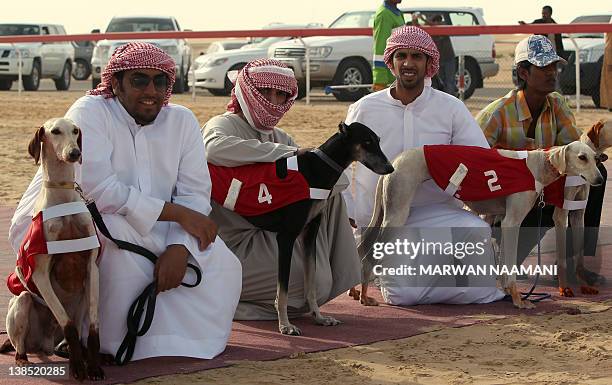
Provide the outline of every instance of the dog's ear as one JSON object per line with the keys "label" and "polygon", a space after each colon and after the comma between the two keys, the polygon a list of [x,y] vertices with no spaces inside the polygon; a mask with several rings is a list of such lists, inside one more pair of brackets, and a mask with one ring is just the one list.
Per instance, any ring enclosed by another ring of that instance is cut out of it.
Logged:
{"label": "dog's ear", "polygon": [[564,174],[566,169],[566,149],[567,145],[563,145],[565,146],[561,146],[553,147],[549,152],[549,156],[548,158],[551,164],[558,170],[560,174]]}
{"label": "dog's ear", "polygon": [[79,149],[81,153],[81,155],[79,158],[79,164],[82,164],[82,131],[79,127],[79,131],[77,139],[77,144]]}
{"label": "dog's ear", "polygon": [[37,129],[28,146],[28,151],[30,155],[34,158],[36,164],[38,164],[40,159],[41,145],[44,134],[44,126],[42,126],[38,129]]}
{"label": "dog's ear", "polygon": [[343,135],[347,135],[348,133],[348,126],[343,122],[345,121],[341,121],[338,127],[339,128],[339,132]]}
{"label": "dog's ear", "polygon": [[599,149],[599,136],[600,132],[604,125],[604,121],[602,120],[597,121],[592,127],[588,129],[586,133],[588,137],[595,147],[595,149]]}
{"label": "dog's ear", "polygon": [[608,156],[604,153],[598,153],[596,156],[597,163],[598,162],[602,163],[605,162],[608,158]]}

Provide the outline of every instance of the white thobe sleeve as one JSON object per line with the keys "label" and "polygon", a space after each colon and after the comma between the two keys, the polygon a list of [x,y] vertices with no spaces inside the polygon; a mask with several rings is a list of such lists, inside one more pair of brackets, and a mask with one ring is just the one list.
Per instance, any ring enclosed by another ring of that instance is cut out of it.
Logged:
{"label": "white thobe sleeve", "polygon": [[462,102],[458,101],[455,111],[452,118],[452,133],[451,144],[456,145],[464,145],[477,146],[485,148],[491,148],[482,130],[472,115]]}
{"label": "white thobe sleeve", "polygon": [[[66,117],[72,119],[82,130],[82,143],[83,163],[81,167],[77,169],[77,177],[88,197],[95,200],[98,210],[102,213],[123,215],[128,223],[143,237],[149,233],[157,221],[166,201],[146,195],[136,188],[122,183],[118,178],[111,162],[111,155],[114,149],[110,131],[119,127],[127,129],[122,123],[115,120],[101,108],[91,108],[87,104],[77,102],[66,112]],[[124,167],[132,167],[127,159]]]}
{"label": "white thobe sleeve", "polygon": [[[353,195],[357,174],[356,176],[357,169],[354,163],[345,170],[345,174],[348,178],[349,182],[349,186],[341,192],[344,199],[347,210],[348,217],[352,219],[357,219],[356,206],[355,201]],[[348,109],[347,115],[345,120],[345,124],[349,125],[354,122],[358,121],[360,109],[356,107],[356,104],[351,104]]]}
{"label": "white thobe sleeve", "polygon": [[[174,193],[172,195],[172,202],[199,212],[205,215],[209,214],[211,210],[210,199],[212,186],[209,171],[207,165],[204,145],[200,133],[200,128],[197,120],[194,116],[191,122],[186,122],[192,126],[187,129],[182,148],[181,156]],[[177,222],[171,222],[166,241],[166,245],[179,244],[184,245],[193,256],[199,253],[198,239],[188,233]]]}

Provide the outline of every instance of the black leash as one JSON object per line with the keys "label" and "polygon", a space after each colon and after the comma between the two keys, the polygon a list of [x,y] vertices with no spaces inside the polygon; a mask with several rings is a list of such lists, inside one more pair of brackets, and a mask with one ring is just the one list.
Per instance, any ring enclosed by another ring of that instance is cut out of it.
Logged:
{"label": "black leash", "polygon": [[[538,227],[537,257],[537,262],[538,266],[541,266],[541,232],[542,212],[545,205],[543,191],[540,195],[539,200],[537,205]],[[551,298],[551,294],[547,293],[538,293],[534,292],[535,289],[539,280],[540,273],[538,272],[536,275],[535,280],[531,288],[527,293],[521,291],[522,300],[525,300],[531,297],[536,297],[530,300],[532,302],[539,302],[545,299]],[[510,295],[506,295],[502,300],[512,301],[512,297]]]}
{"label": "black leash", "polygon": [[[537,212],[538,214],[538,232],[537,255],[537,262],[538,266],[541,266],[541,232],[542,212],[545,205],[543,192],[542,192],[539,199]],[[536,274],[535,280],[530,290],[526,293],[521,292],[522,298],[524,300],[528,299],[531,296],[536,297],[530,301],[532,302],[539,302],[545,299],[551,298],[551,295],[548,293],[533,293],[536,287],[539,279],[540,274],[538,271]]]}
{"label": "black leash", "polygon": [[[137,337],[142,336],[148,331],[152,323],[155,309],[157,293],[156,292],[156,282],[154,279],[143,291],[130,306],[127,317],[127,332],[114,358],[117,365],[124,365],[131,360],[135,349]],[[78,183],[74,189],[80,194],[92,216],[96,226],[104,236],[116,244],[118,248],[136,253],[143,256],[155,265],[158,259],[156,255],[149,250],[139,245],[113,238],[107,228],[93,200],[86,199]],[[198,266],[188,263],[186,268],[190,268],[196,273],[196,281],[192,284],[182,282],[181,285],[189,288],[198,286],[201,282],[202,278],[202,273]],[[140,325],[143,313],[146,313],[141,327]]]}

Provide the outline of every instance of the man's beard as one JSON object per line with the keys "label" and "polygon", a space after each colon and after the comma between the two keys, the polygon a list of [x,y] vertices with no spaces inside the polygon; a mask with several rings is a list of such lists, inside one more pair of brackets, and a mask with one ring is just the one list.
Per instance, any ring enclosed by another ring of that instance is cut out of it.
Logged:
{"label": "man's beard", "polygon": [[400,85],[402,88],[406,89],[410,89],[419,88],[423,86],[425,77],[421,77],[417,76],[414,80],[403,80],[400,76],[396,76],[396,84]]}

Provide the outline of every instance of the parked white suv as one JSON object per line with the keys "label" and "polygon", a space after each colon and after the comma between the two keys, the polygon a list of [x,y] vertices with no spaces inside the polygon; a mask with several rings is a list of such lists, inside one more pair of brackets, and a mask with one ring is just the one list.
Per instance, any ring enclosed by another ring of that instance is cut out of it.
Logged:
{"label": "parked white suv", "polygon": [[[302,39],[310,50],[310,66],[311,86],[372,84],[372,75],[373,41],[372,36],[329,36],[327,37],[310,37]],[[469,98],[476,89],[483,87],[483,78],[497,75],[499,67],[495,62],[494,38],[490,35],[477,35],[473,36],[451,36],[455,55],[465,55],[465,98]],[[440,14],[447,23],[454,26],[485,25],[482,8],[460,7],[430,7],[414,8],[400,8],[404,15],[404,19],[409,23],[412,19],[412,13],[419,12],[427,17]],[[305,95],[305,48],[298,39],[272,45],[268,51],[268,56],[284,62],[293,69],[300,85],[300,94]],[[344,13],[331,24],[329,28],[361,28],[372,27],[375,10],[353,11]],[[337,99],[343,101],[356,101],[369,91],[364,88],[349,88],[333,93]]]}
{"label": "parked white suv", "polygon": [[[57,90],[68,90],[70,86],[74,55],[74,48],[70,41],[64,42],[52,42],[44,43],[40,42],[30,43],[0,44],[0,90],[10,90],[14,81],[18,79],[18,57],[17,50],[20,50],[22,59],[22,81],[24,90],[33,91],[38,90],[41,78],[53,78]],[[67,34],[63,26],[54,24],[34,24],[0,24],[0,36],[15,35],[50,35]]]}
{"label": "parked white suv", "polygon": [[[255,43],[247,44],[237,49],[218,51],[201,55],[195,59],[195,70],[196,87],[205,88],[214,95],[219,96],[229,95],[233,86],[227,77],[227,72],[235,70],[240,70],[249,62],[256,59],[267,58],[268,47],[275,43],[291,39],[291,37],[267,37]],[[320,28],[324,26],[318,23],[300,24],[287,24],[275,23],[264,27],[263,29],[287,29]]]}
{"label": "parked white suv", "polygon": [[[110,22],[105,32],[136,32],[159,31],[181,31],[180,27],[177,21],[174,17],[162,16],[158,17],[146,16],[135,16],[133,17],[114,17]],[[191,48],[184,39],[147,39],[142,41],[154,44],[162,49],[173,58],[176,64],[176,80],[173,91],[175,93],[182,93],[188,89],[187,78],[191,64]],[[97,42],[92,55],[92,87],[96,87],[101,81],[101,74],[115,49],[129,41],[107,40],[102,40]]]}
{"label": "parked white suv", "polygon": [[[600,84],[605,48],[604,33],[579,33],[571,35],[578,46],[580,51],[580,82],[581,94],[590,95],[596,107],[600,107]],[[563,44],[567,57],[568,65],[563,68],[560,77],[560,83],[563,94],[575,94],[576,90],[576,86],[575,65],[576,61],[575,53],[575,47],[569,36],[564,34],[563,37]],[[609,23],[612,18],[612,13],[603,13],[596,15],[590,15],[580,16],[571,21],[572,24],[579,23]]]}

